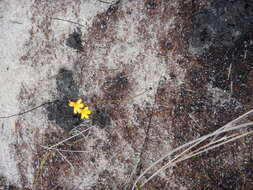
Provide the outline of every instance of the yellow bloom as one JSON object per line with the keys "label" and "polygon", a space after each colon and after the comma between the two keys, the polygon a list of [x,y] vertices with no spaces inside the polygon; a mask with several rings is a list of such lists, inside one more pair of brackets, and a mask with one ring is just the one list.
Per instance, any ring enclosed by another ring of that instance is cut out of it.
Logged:
{"label": "yellow bloom", "polygon": [[74,102],[70,101],[69,102],[69,106],[74,108],[74,112],[75,114],[80,113],[81,113],[82,108],[84,108],[84,102],[83,104],[81,99],[80,99],[75,102],[73,101]]}
{"label": "yellow bloom", "polygon": [[91,112],[88,107],[85,107],[85,108],[81,110],[80,115],[81,113],[81,119],[85,119],[83,118],[88,119],[89,119],[89,114],[91,114]]}

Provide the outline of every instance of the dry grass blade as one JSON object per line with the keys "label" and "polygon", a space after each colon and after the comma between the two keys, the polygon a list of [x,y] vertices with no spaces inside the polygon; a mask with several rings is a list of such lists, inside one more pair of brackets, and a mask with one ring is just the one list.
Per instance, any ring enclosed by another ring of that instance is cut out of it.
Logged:
{"label": "dry grass blade", "polygon": [[173,154],[173,153],[178,152],[178,151],[187,147],[193,144],[194,144],[192,147],[196,146],[195,145],[195,142],[196,143],[200,144],[197,142],[201,141],[202,143],[203,139],[207,139],[205,138],[204,138],[205,136],[201,138],[200,139],[196,139],[180,146],[177,148],[166,154],[158,160],[156,161],[150,166],[138,177],[133,185],[132,190],[134,190],[136,185],[137,185],[138,181],[151,169],[156,165],[162,161],[166,158]]}
{"label": "dry grass blade", "polygon": [[[205,147],[200,147],[199,149],[192,152],[191,152],[185,156],[178,160],[177,160],[174,162],[171,161],[169,162],[164,166],[158,170],[150,177],[143,183],[139,186],[142,187],[147,183],[154,177],[164,170],[177,164],[178,163],[187,159],[189,159],[200,154],[208,151],[218,147],[220,146],[236,140],[243,137],[248,135],[253,134],[253,131],[249,132],[248,132],[241,135],[232,135],[228,138],[232,138],[226,141],[210,147],[208,147],[210,144],[203,146]],[[216,144],[218,142],[222,140],[222,141],[226,138],[223,138],[213,142],[212,144]],[[204,150],[201,150],[202,149]]]}
{"label": "dry grass blade", "polygon": [[74,135],[59,142],[47,148],[48,150],[49,148],[49,150],[54,148],[64,143],[65,142],[66,142],[76,137],[89,130],[95,126],[92,126],[86,129],[81,131],[75,135]]}
{"label": "dry grass blade", "polygon": [[[239,129],[248,127],[253,125],[253,121],[248,123],[235,126],[235,124],[236,124],[246,118],[253,113],[253,110],[250,110],[250,111],[240,116],[234,120],[228,123],[214,132],[194,140],[182,145],[166,154],[150,166],[137,178],[132,187],[132,190],[134,190],[136,186],[142,177],[151,169],[166,158],[179,151],[184,150],[180,154],[176,156],[165,165],[156,172],[147,180],[141,185],[141,187],[160,172],[173,164],[174,165],[179,162],[192,157],[201,153],[217,147],[232,141],[247,135],[252,134],[252,132],[245,133],[241,135],[236,136],[232,135],[226,138],[221,138],[218,140],[216,140],[217,136],[226,132],[233,131]],[[187,154],[186,153],[190,151],[190,150],[206,140],[212,138],[210,142],[206,145],[205,145],[194,151]],[[213,146],[211,145],[218,143],[220,144],[218,144]]]}
{"label": "dry grass blade", "polygon": [[[181,157],[185,158],[184,157],[183,155],[189,151],[193,148],[195,147],[201,143],[205,140],[207,139],[205,138],[201,140],[197,142],[188,148],[171,160],[164,166],[158,170],[150,177],[141,185],[143,186],[145,184],[159,173],[167,168],[168,165],[173,164],[173,162],[177,162],[175,161]],[[217,143],[217,141],[213,142],[210,142],[208,145],[215,143]],[[218,141],[224,140],[224,138],[220,139]],[[191,155],[192,152],[191,152],[186,155]],[[203,148],[205,147],[200,147]]]}
{"label": "dry grass blade", "polygon": [[92,150],[88,151],[82,150],[67,150],[63,149],[51,148],[46,146],[40,145],[42,148],[49,150],[54,150],[62,152],[75,153],[83,153],[94,152]]}
{"label": "dry grass blade", "polygon": [[46,162],[52,154],[52,152],[50,149],[44,156],[40,162],[40,164],[38,174],[35,178],[33,183],[36,184],[37,183],[39,178],[40,178],[42,171]]}
{"label": "dry grass blade", "polygon": [[57,151],[62,157],[71,167],[73,170],[74,168],[74,167],[72,163],[59,151]]}

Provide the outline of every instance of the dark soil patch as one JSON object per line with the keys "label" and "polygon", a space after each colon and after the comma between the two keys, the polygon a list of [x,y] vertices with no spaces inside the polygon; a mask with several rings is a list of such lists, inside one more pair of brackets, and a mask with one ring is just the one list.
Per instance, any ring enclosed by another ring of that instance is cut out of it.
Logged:
{"label": "dark soil patch", "polygon": [[[184,28],[182,36],[189,42],[189,47],[195,48],[194,53],[190,49],[190,54],[195,55],[193,64],[188,66],[187,83],[179,92],[179,96],[176,101],[176,106],[175,113],[179,116],[189,113],[194,113],[204,122],[204,126],[208,125],[209,130],[207,129],[201,132],[201,134],[214,130],[223,125],[240,114],[248,110],[253,103],[252,98],[253,93],[252,88],[252,81],[251,77],[253,70],[253,48],[252,37],[253,35],[251,21],[252,23],[252,10],[253,4],[249,1],[211,1],[210,5],[200,9],[197,5],[190,3],[190,6],[185,5],[182,11],[185,19],[192,18],[190,24]],[[214,103],[212,100],[216,93],[208,91],[208,86],[219,89],[225,93],[228,97],[223,97],[224,102],[218,102]],[[185,121],[185,130],[191,130]],[[237,31],[238,35],[234,36],[233,31]],[[202,49],[200,53],[197,48]],[[196,13],[191,11],[196,9]],[[179,136],[185,136],[184,133]],[[232,26],[230,23],[234,23]]]}
{"label": "dark soil patch", "polygon": [[[253,55],[253,34],[252,15],[253,3],[250,1],[212,1],[203,8],[191,3],[183,7],[181,17],[186,21],[182,36],[188,45],[190,65],[188,65],[188,72],[186,78],[187,83],[183,85],[179,92],[177,97],[171,100],[175,106],[172,113],[172,126],[170,130],[174,137],[173,142],[175,147],[201,136],[212,132],[252,108],[253,103],[252,99],[253,93],[252,89]],[[248,137],[215,149],[190,160],[180,163],[174,170],[175,175],[183,185],[190,189],[247,189],[252,186],[253,180],[250,169],[244,161],[252,151],[252,144],[247,140],[253,137]],[[214,101],[218,94],[215,89],[223,93],[222,97]]]}
{"label": "dark soil patch", "polygon": [[64,68],[63,68],[61,69],[60,69],[57,75],[56,79],[57,89],[57,93],[61,100],[62,99],[74,99],[78,97],[79,93],[79,91],[76,83],[74,79],[74,75],[73,72]]}
{"label": "dark soil patch", "polygon": [[127,96],[128,93],[127,93],[130,87],[130,83],[128,81],[127,77],[125,73],[120,73],[113,77],[108,77],[103,85],[103,89],[104,95],[106,99],[117,100],[121,99]]}
{"label": "dark soil patch", "polygon": [[47,109],[48,113],[48,119],[52,121],[55,121],[57,125],[58,125],[63,129],[67,131],[69,131],[75,127],[82,123],[83,120],[79,117],[81,116],[73,113],[73,108],[72,108],[68,106],[68,102],[69,100],[76,101],[79,93],[79,91],[73,77],[73,73],[71,71],[64,69],[60,69],[57,76],[56,80],[57,84],[57,96],[58,101],[53,104],[48,105],[46,109]]}
{"label": "dark soil patch", "polygon": [[55,121],[57,125],[58,125],[63,129],[67,131],[69,131],[75,127],[82,123],[82,121],[79,114],[74,114],[73,112],[73,108],[69,107],[68,104],[68,100],[66,99],[67,100],[58,101],[53,104],[52,104],[47,107],[48,115],[48,119],[52,121]]}
{"label": "dark soil patch", "polygon": [[75,31],[69,35],[69,36],[66,42],[66,45],[70,47],[79,51],[82,51],[83,50],[82,39],[81,40],[82,36],[82,33],[80,28],[77,28],[76,31]]}
{"label": "dark soil patch", "polygon": [[190,49],[190,53],[197,55],[202,55],[209,50],[210,47],[224,47],[228,48],[234,46],[236,42],[253,29],[253,5],[252,1],[248,0],[242,1],[231,1],[221,0],[219,1],[211,1],[209,7],[201,9],[195,13],[192,17],[192,28],[188,34],[188,38],[189,44],[192,49]]}
{"label": "dark soil patch", "polygon": [[96,107],[92,117],[92,124],[97,125],[101,128],[106,128],[104,127],[110,126],[111,122],[110,114],[108,112],[105,108],[100,108]]}

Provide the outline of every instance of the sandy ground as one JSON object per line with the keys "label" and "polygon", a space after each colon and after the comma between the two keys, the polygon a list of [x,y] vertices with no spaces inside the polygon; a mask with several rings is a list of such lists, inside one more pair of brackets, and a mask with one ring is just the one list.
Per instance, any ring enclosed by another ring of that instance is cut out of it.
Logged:
{"label": "sandy ground", "polygon": [[[0,0],[0,103],[1,117],[23,112],[41,106],[36,109],[13,117],[0,119],[0,189],[129,189],[133,182],[142,171],[167,152],[179,145],[214,130],[252,108],[253,66],[253,46],[251,29],[247,19],[251,18],[252,2],[239,5],[227,3],[218,5],[203,1],[198,2],[170,0],[122,1],[107,3],[93,0],[77,1],[66,0],[58,1],[35,1]],[[248,137],[236,143],[212,152],[161,173],[142,189],[246,189],[252,185],[252,138]],[[68,104],[68,100],[76,100],[81,97],[91,109],[91,117],[87,120],[81,120],[78,115],[74,115]],[[47,150],[44,146],[48,147],[89,127],[90,130],[58,146],[57,149],[70,151]],[[237,20],[237,8],[232,16],[219,7],[224,7],[232,10],[237,6],[242,19]],[[225,19],[230,20],[234,27],[224,24]],[[225,16],[219,17],[215,14],[220,12]],[[233,77],[228,76],[230,66]],[[220,35],[223,31],[227,35]]]}

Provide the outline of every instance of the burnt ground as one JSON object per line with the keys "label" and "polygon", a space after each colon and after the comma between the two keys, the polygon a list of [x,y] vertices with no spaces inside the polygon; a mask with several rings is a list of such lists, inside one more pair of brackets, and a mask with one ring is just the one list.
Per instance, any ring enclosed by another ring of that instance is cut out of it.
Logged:
{"label": "burnt ground", "polygon": [[[183,143],[200,135],[206,134],[218,128],[252,107],[252,95],[253,47],[252,34],[253,3],[249,1],[208,1],[206,6],[200,7],[198,1],[187,3],[183,3],[181,8],[182,16],[188,24],[184,24],[183,37],[191,59],[195,61],[190,66],[187,75],[188,81],[184,88],[182,88],[179,98],[175,101],[176,107],[174,111],[176,116],[173,120],[175,126],[171,129],[175,137],[174,143],[178,145]],[[173,171],[189,189],[249,189],[253,186],[252,171],[252,136],[207,153],[193,160],[189,160],[181,164]],[[193,113],[198,119],[199,125],[190,128],[188,121],[189,119],[188,113]],[[214,93],[216,88],[220,89],[226,95],[220,100],[213,102],[212,97],[218,95]],[[207,89],[210,84],[212,89]],[[191,91],[184,90],[191,89]]]}
{"label": "burnt ground", "polygon": [[[59,100],[55,103],[49,105],[40,113],[35,113],[45,117],[42,124],[36,123],[45,130],[36,127],[33,132],[23,130],[19,131],[19,136],[33,135],[32,160],[30,166],[25,158],[29,154],[20,150],[30,147],[22,141],[16,141],[13,146],[17,157],[22,159],[17,162],[20,178],[19,184],[10,183],[4,176],[0,178],[0,188],[8,189],[129,189],[134,181],[144,170],[168,151],[196,138],[214,131],[253,107],[253,2],[249,0],[172,1],[160,0],[126,1],[122,0],[110,5],[91,18],[91,24],[86,28],[73,27],[57,41],[50,18],[56,13],[67,12],[68,6],[76,6],[75,13],[77,18],[82,17],[80,9],[81,3],[33,3],[32,26],[29,39],[25,46],[27,50],[20,60],[23,65],[38,69],[43,68],[47,71],[46,78],[49,82],[37,84],[26,90],[22,88],[19,94],[20,107],[23,109],[35,102],[40,92],[48,88],[52,89],[49,100]],[[141,189],[149,189],[216,189],[220,190],[249,189],[253,186],[253,149],[251,135],[183,162],[157,176]],[[74,170],[57,151],[48,151],[42,148],[41,144],[50,146],[73,134],[73,129],[84,129],[93,125],[95,129],[58,147],[64,150],[89,150],[88,154],[63,152],[64,156],[75,166]],[[67,105],[68,99],[75,100],[82,97],[92,110],[91,120],[86,121],[80,120],[78,116],[73,114]],[[16,123],[16,127],[23,125],[34,126],[24,117],[20,116]],[[50,86],[50,73],[54,73],[55,86]],[[28,167],[32,168],[32,183],[27,174]],[[47,12],[48,16],[37,17]],[[59,48],[63,53],[58,55]],[[55,58],[58,62],[50,61]],[[151,176],[150,172],[145,177]]]}

